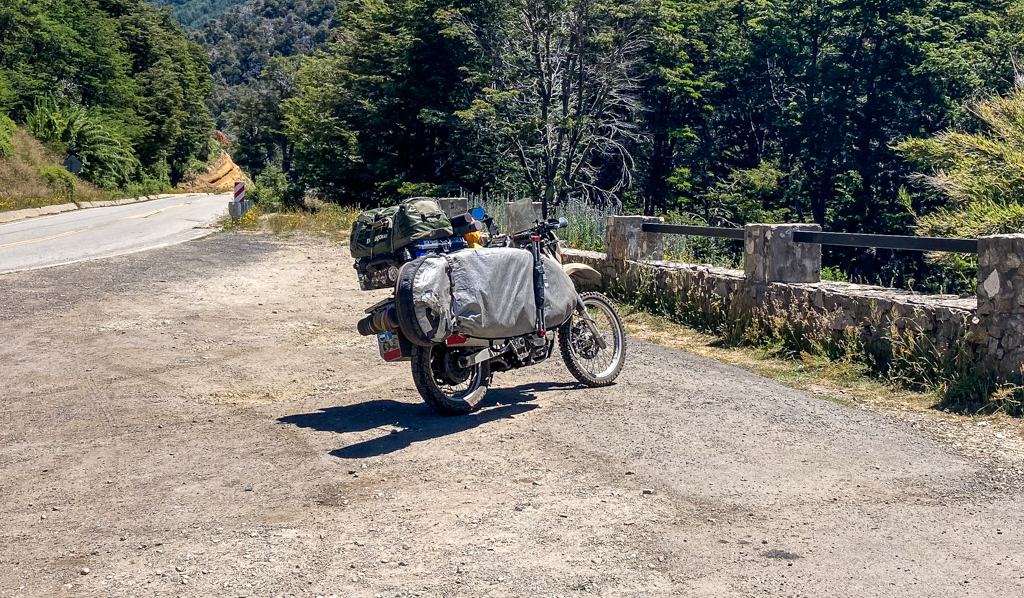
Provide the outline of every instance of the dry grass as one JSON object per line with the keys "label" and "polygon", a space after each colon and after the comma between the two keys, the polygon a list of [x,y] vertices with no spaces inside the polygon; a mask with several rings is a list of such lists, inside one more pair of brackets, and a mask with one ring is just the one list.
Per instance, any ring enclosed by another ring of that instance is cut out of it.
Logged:
{"label": "dry grass", "polygon": [[63,159],[44,145],[23,129],[17,128],[12,136],[14,147],[14,155],[0,160],[0,211],[7,211],[80,201],[93,201],[107,199],[104,193],[89,183],[73,177],[74,185],[72,193],[55,185],[48,184],[40,169],[48,167],[62,168],[60,165]]}
{"label": "dry grass", "polygon": [[257,206],[236,223],[225,222],[225,228],[231,230],[246,230],[267,232],[280,235],[299,234],[327,237],[335,241],[348,240],[353,222],[360,212],[359,208],[335,206],[329,203],[313,211],[295,210],[262,214]]}
{"label": "dry grass", "polygon": [[834,361],[804,354],[800,360],[783,359],[769,354],[766,349],[744,346],[728,346],[720,336],[703,333],[640,310],[619,304],[618,308],[630,336],[737,366],[790,387],[811,392],[820,398],[847,406],[877,411],[911,422],[921,430],[938,439],[957,441],[964,447],[973,447],[971,452],[988,451],[993,438],[1004,439],[999,453],[1015,461],[1024,459],[1024,420],[999,413],[984,415],[964,415],[941,408],[942,398],[938,392],[914,392],[903,390],[871,377],[854,363],[843,361]]}

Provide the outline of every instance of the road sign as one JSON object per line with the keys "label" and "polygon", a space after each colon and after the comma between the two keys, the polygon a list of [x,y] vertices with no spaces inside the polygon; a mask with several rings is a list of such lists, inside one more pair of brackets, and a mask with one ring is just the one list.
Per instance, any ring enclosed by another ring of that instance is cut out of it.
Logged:
{"label": "road sign", "polygon": [[245,197],[245,186],[244,182],[236,182],[234,189],[234,202],[240,202],[244,201]]}
{"label": "road sign", "polygon": [[81,171],[83,167],[83,163],[75,156],[71,154],[63,163],[64,168],[72,174],[77,174]]}

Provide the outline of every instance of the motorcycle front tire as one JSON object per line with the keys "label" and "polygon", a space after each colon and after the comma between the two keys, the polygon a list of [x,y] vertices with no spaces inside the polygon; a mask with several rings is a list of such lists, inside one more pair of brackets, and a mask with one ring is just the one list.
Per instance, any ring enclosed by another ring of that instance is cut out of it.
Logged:
{"label": "motorcycle front tire", "polygon": [[[607,346],[601,350],[589,339],[590,331],[582,321],[581,314],[575,314],[559,328],[558,339],[562,360],[573,377],[586,386],[594,388],[611,385],[618,377],[624,364],[626,349],[626,338],[623,324],[611,301],[600,292],[580,293],[580,297],[588,311],[607,327],[602,336]],[[588,357],[596,358],[600,354],[608,355],[607,362],[592,362]],[[593,352],[593,355],[583,355],[583,351]]]}

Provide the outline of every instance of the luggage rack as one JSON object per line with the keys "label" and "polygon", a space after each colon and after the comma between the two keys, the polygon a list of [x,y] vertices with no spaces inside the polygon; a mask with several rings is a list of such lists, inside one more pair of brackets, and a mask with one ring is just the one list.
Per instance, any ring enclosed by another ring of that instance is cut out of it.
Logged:
{"label": "luggage rack", "polygon": [[460,237],[451,237],[443,239],[416,241],[394,253],[356,259],[354,266],[357,271],[361,290],[367,291],[393,287],[397,281],[399,266],[422,256],[453,252],[463,249],[467,246],[465,240]]}

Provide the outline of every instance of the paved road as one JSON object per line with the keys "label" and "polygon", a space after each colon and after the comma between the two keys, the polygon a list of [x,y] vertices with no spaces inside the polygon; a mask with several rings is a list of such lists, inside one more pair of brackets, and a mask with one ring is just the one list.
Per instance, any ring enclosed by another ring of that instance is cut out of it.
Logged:
{"label": "paved road", "polygon": [[[1020,487],[1022,462],[982,458],[887,416],[833,404],[734,367],[634,340],[619,383],[604,389],[580,388],[556,357],[542,366],[498,375],[479,414],[439,418],[417,398],[407,363],[383,364],[373,339],[353,332],[363,309],[386,293],[359,291],[349,254],[332,242],[220,233],[194,242],[128,256],[0,276],[0,596],[341,596],[353,598],[551,598],[870,598],[1020,597],[1024,586],[1024,499]],[[952,426],[985,434],[984,453],[1013,441],[994,434],[1002,423],[965,421]]]}
{"label": "paved road", "polygon": [[226,212],[228,195],[222,194],[181,196],[121,206],[87,209],[0,225],[0,273],[34,269],[132,253],[183,242],[203,236],[210,232],[208,227]]}

